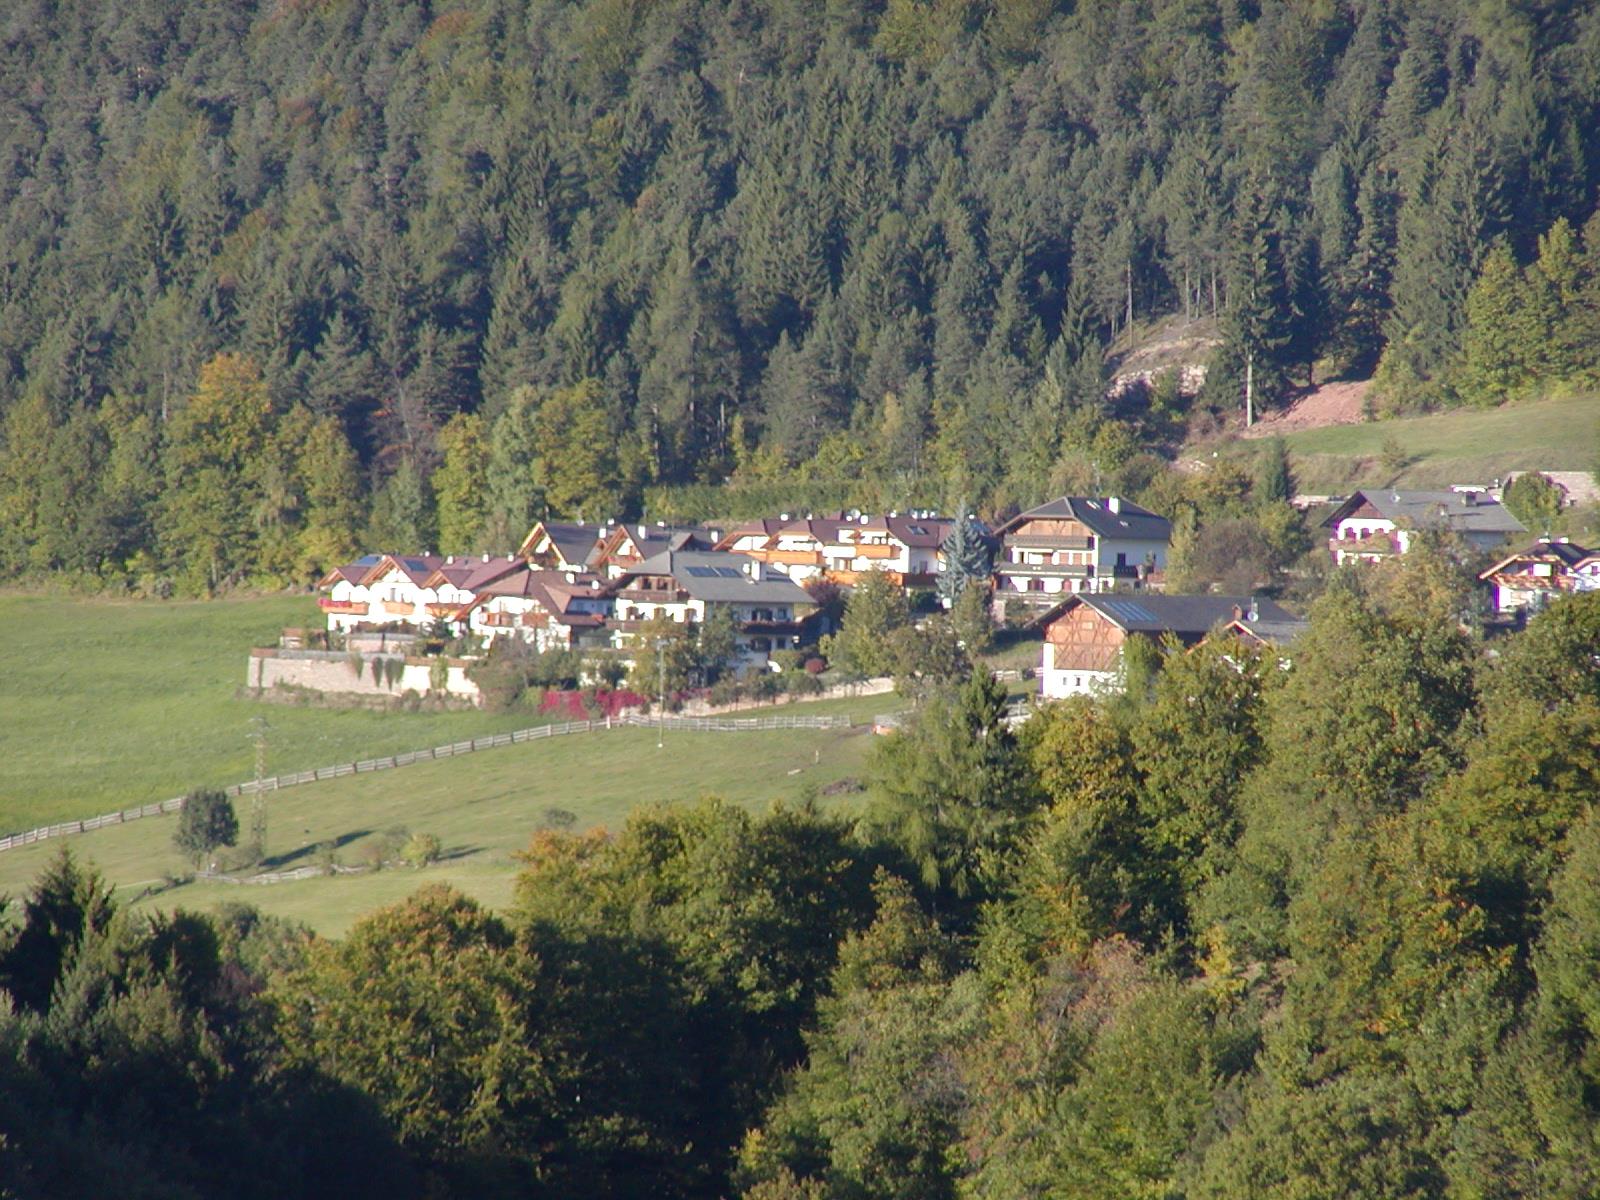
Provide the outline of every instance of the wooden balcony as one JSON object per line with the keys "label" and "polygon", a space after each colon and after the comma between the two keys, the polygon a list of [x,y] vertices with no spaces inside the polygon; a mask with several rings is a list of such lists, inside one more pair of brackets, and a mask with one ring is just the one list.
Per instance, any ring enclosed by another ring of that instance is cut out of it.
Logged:
{"label": "wooden balcony", "polygon": [[319,598],[318,603],[319,607],[323,612],[334,615],[342,615],[363,616],[367,615],[369,607],[368,603],[364,601],[339,601],[327,598]]}
{"label": "wooden balcony", "polygon": [[378,612],[394,617],[409,619],[414,618],[416,609],[415,604],[393,601],[385,601],[378,604]]}
{"label": "wooden balcony", "polygon": [[823,565],[823,557],[821,551],[790,550],[771,549],[751,552],[742,552],[747,557],[774,564],[817,566]]}
{"label": "wooden balcony", "polygon": [[1018,534],[1005,536],[1002,544],[1007,548],[1038,550],[1090,550],[1094,548],[1094,538],[1087,536],[1057,536]]}
{"label": "wooden balcony", "polygon": [[1395,535],[1385,532],[1376,532],[1359,538],[1330,539],[1328,544],[1331,552],[1337,556],[1363,556],[1390,555],[1399,553],[1399,546]]}
{"label": "wooden balcony", "polygon": [[868,543],[855,544],[852,548],[856,557],[872,560],[885,560],[899,557],[902,549],[898,546],[890,544]]}
{"label": "wooden balcony", "polygon": [[1043,564],[1006,562],[996,564],[995,571],[996,575],[1036,578],[1087,578],[1095,575],[1095,568],[1088,564]]}

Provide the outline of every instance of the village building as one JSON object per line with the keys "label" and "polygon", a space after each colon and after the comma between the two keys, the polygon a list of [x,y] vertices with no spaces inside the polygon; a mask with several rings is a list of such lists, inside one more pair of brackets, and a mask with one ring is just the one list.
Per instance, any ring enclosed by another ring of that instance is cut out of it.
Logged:
{"label": "village building", "polygon": [[822,577],[844,586],[853,586],[866,571],[885,573],[898,587],[934,587],[941,564],[941,545],[950,532],[952,521],[924,513],[874,515],[855,512],[796,518],[784,516],[740,524],[732,529],[716,544],[716,549],[748,556],[799,583]]}
{"label": "village building", "polygon": [[1084,593],[1064,599],[1042,616],[1039,624],[1044,636],[1039,673],[1041,699],[1054,699],[1083,694],[1093,695],[1116,690],[1121,686],[1122,650],[1131,637],[1159,641],[1169,634],[1185,645],[1195,645],[1220,626],[1235,629],[1249,639],[1277,644],[1298,635],[1305,624],[1271,600],[1223,596],[1113,595]]}
{"label": "village building", "polygon": [[424,591],[432,593],[432,598],[423,600],[429,623],[443,621],[449,626],[452,634],[464,632],[467,612],[483,588],[509,575],[526,570],[525,561],[513,555],[485,555],[478,556],[450,556],[424,583]]}
{"label": "village building", "polygon": [[319,589],[329,593],[318,601],[327,617],[330,631],[398,624],[415,626],[430,621],[425,605],[436,598],[425,583],[445,561],[443,556],[373,554],[331,571],[319,582]]}
{"label": "village building", "polygon": [[725,612],[731,619],[736,634],[736,672],[765,669],[774,650],[797,648],[810,634],[817,607],[807,592],[791,579],[772,571],[760,560],[724,552],[667,550],[633,567],[610,585],[619,648],[627,648],[643,623],[662,615],[678,623],[700,624],[717,612]]}
{"label": "village building", "polygon": [[481,587],[512,572],[525,569],[525,561],[514,556],[487,556],[387,555],[371,554],[329,572],[318,585],[327,595],[319,599],[319,605],[327,617],[329,630],[346,632],[401,626],[423,631],[441,619],[459,633],[465,611]]}
{"label": "village building", "polygon": [[1121,497],[1063,497],[1022,513],[1001,525],[995,532],[1001,551],[995,568],[997,604],[1010,599],[1045,608],[1059,602],[1063,595],[1106,593],[1120,587],[1154,587],[1166,565],[1171,533],[1171,521]]}
{"label": "village building", "polygon": [[607,524],[567,523],[548,521],[537,521],[519,546],[517,554],[535,568],[578,572],[592,569],[606,534],[613,527]]}
{"label": "village building", "polygon": [[1479,578],[1487,588],[1489,607],[1497,615],[1514,615],[1540,611],[1554,599],[1571,592],[1600,589],[1600,553],[1563,539],[1541,538],[1531,546],[1505,557],[1481,573]]}
{"label": "village building", "polygon": [[1334,508],[1321,524],[1328,531],[1329,549],[1337,566],[1350,562],[1374,563],[1407,551],[1418,530],[1443,530],[1457,535],[1475,549],[1495,549],[1509,537],[1526,533],[1525,527],[1486,490],[1465,488],[1442,491],[1401,491],[1390,489],[1369,489],[1356,492]]}
{"label": "village building", "polygon": [[488,642],[498,636],[517,636],[542,651],[602,648],[610,646],[609,618],[614,604],[598,575],[532,569],[519,562],[519,569],[484,585],[476,594],[465,615],[468,630]]}
{"label": "village building", "polygon": [[721,535],[717,530],[693,526],[670,526],[660,523],[654,525],[642,524],[610,523],[603,534],[592,565],[595,572],[611,579],[618,578],[629,569],[658,554],[670,550],[695,550],[708,551],[714,548]]}

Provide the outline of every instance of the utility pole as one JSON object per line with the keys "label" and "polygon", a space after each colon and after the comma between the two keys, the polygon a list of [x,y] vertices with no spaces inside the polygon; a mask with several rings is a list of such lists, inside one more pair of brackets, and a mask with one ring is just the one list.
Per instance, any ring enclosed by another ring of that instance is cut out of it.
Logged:
{"label": "utility pole", "polygon": [[658,638],[655,643],[657,659],[659,683],[658,738],[658,750],[664,749],[665,693],[665,652],[670,640],[664,638]]}
{"label": "utility pole", "polygon": [[251,717],[252,734],[255,744],[255,786],[252,798],[251,815],[251,837],[258,855],[265,857],[267,820],[264,786],[267,746],[267,736],[270,726],[263,716]]}

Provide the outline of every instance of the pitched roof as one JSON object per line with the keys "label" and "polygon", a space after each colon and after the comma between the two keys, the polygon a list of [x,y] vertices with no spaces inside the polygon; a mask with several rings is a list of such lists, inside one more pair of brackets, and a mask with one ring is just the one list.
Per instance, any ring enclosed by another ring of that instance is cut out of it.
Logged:
{"label": "pitched roof", "polygon": [[696,599],[717,603],[772,603],[809,605],[814,602],[805,590],[785,576],[770,576],[759,580],[751,578],[751,569],[759,569],[759,564],[743,555],[717,551],[669,551],[660,553],[628,569],[620,579],[625,580],[637,575],[671,576],[678,585]]}
{"label": "pitched roof", "polygon": [[384,556],[376,554],[367,554],[353,562],[336,567],[327,572],[319,582],[319,588],[331,587],[340,580],[344,580],[359,584],[376,564],[381,561]]}
{"label": "pitched roof", "polygon": [[538,521],[518,548],[518,554],[529,555],[542,534],[548,538],[563,562],[575,568],[586,565],[597,551],[610,528],[607,524],[592,525],[585,522],[573,523]]}
{"label": "pitched roof", "polygon": [[1260,619],[1254,620],[1244,617],[1230,622],[1227,628],[1239,634],[1267,644],[1278,646],[1287,645],[1295,640],[1310,628],[1310,622],[1296,618],[1288,621]]}
{"label": "pitched roof", "polygon": [[427,584],[446,583],[462,591],[475,592],[493,581],[504,577],[526,566],[525,560],[510,555],[477,557],[463,555],[449,557],[427,580]]}
{"label": "pitched roof", "polygon": [[1402,491],[1391,489],[1372,489],[1355,492],[1322,523],[1324,527],[1333,527],[1364,504],[1370,504],[1380,517],[1399,526],[1418,528],[1442,526],[1461,533],[1500,534],[1524,533],[1527,529],[1502,505],[1484,492],[1434,491]]}
{"label": "pitched roof", "polygon": [[1168,542],[1171,536],[1171,521],[1121,497],[1079,497],[1063,496],[1017,515],[994,531],[997,536],[1002,536],[1023,523],[1035,519],[1076,519],[1101,537]]}
{"label": "pitched roof", "polygon": [[[1219,624],[1241,619],[1255,627],[1297,623],[1298,619],[1293,614],[1270,600],[1247,596],[1081,594],[1054,608],[1041,622],[1077,602],[1088,606],[1125,632],[1155,634],[1202,635]],[[1256,617],[1248,617],[1253,603]]]}
{"label": "pitched roof", "polygon": [[1503,570],[1509,565],[1522,561],[1547,561],[1553,559],[1569,570],[1594,556],[1596,552],[1565,539],[1541,539],[1532,545],[1502,559],[1479,574],[1479,579],[1487,579]]}
{"label": "pitched roof", "polygon": [[389,555],[374,556],[374,564],[367,569],[366,581],[382,578],[391,569],[397,569],[415,584],[421,587],[427,578],[445,562],[445,557],[437,555]]}

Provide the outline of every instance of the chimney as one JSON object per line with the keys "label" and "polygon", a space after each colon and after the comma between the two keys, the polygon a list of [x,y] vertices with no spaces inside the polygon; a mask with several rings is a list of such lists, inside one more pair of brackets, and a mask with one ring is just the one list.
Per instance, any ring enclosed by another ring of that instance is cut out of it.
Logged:
{"label": "chimney", "polygon": [[490,561],[490,557],[488,553],[484,553],[482,557],[482,562],[486,564]]}
{"label": "chimney", "polygon": [[1120,497],[1114,495],[1107,498],[1106,506],[1109,511],[1114,514],[1120,514],[1121,510],[1121,502]]}
{"label": "chimney", "polygon": [[1236,621],[1244,619],[1245,613],[1244,609],[1240,605],[1236,604],[1232,606],[1232,618]]}
{"label": "chimney", "polygon": [[1260,618],[1260,612],[1257,597],[1251,596],[1248,611],[1248,620],[1252,622],[1257,622]]}

